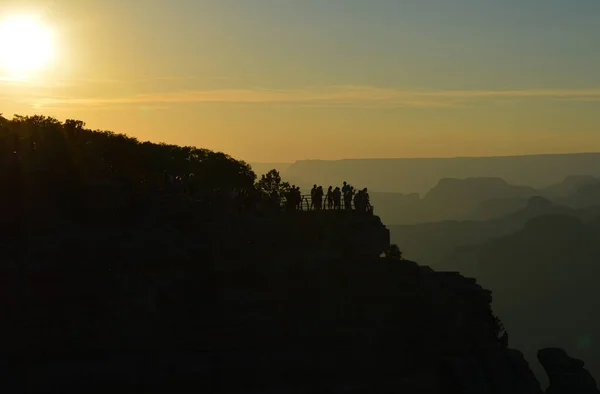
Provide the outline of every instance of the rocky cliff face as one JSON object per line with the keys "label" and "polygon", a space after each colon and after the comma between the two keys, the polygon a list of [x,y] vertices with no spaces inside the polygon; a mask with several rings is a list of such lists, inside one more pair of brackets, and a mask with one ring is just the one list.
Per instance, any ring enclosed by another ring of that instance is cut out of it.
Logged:
{"label": "rocky cliff face", "polygon": [[[63,392],[150,391],[154,392],[287,393],[305,392],[358,393],[540,393],[539,386],[519,352],[506,349],[507,340],[490,307],[491,293],[456,273],[438,273],[408,261],[377,257],[389,241],[389,233],[376,217],[343,215],[297,215],[243,218],[209,216],[183,209],[163,210],[132,227],[58,224],[53,232],[4,242],[5,262],[0,268],[0,305],[7,330],[0,340],[4,373],[0,380],[8,392]],[[569,374],[559,365],[553,375]]]}

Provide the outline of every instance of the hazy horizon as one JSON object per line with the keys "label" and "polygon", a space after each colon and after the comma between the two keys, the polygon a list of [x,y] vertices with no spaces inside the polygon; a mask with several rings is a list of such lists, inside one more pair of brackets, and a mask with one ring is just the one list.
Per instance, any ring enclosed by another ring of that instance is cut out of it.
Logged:
{"label": "hazy horizon", "polygon": [[[501,3],[472,0],[409,0],[400,2],[349,0],[257,1],[222,0],[218,1],[154,0],[147,1],[85,0],[7,0],[0,7],[0,96],[0,107],[5,116],[39,114],[85,120],[89,127],[123,133],[145,140],[195,146],[222,151],[249,162],[291,162],[308,158],[327,160],[349,158],[502,156],[600,151],[600,73],[600,53],[594,50],[600,31],[600,2],[589,0],[574,2],[557,1],[509,0]],[[35,17],[34,35],[22,34],[14,16],[25,14]]]}
{"label": "hazy horizon", "polygon": [[600,151],[584,151],[580,152],[549,153],[547,153],[508,155],[482,156],[452,156],[444,157],[440,156],[434,157],[359,157],[347,158],[331,159],[309,158],[304,158],[286,162],[253,161],[248,164],[293,164],[299,161],[332,161],[355,160],[392,160],[415,159],[457,159],[480,158],[504,158],[530,156],[549,156],[572,155],[589,155],[600,154]]}

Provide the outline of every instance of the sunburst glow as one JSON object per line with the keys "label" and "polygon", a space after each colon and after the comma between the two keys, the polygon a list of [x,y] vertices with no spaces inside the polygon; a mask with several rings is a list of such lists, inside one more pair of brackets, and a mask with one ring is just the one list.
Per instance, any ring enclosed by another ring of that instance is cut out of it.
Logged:
{"label": "sunburst glow", "polygon": [[14,15],[6,18],[0,21],[0,68],[13,75],[24,75],[41,69],[48,65],[51,60],[54,53],[54,41],[53,32],[38,17],[31,15]]}

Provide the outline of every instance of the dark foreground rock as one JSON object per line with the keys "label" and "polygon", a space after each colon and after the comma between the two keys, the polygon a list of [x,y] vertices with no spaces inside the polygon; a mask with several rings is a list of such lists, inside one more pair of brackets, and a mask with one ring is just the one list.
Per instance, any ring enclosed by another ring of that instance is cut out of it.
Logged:
{"label": "dark foreground rock", "polygon": [[523,355],[519,351],[511,349],[496,349],[477,355],[466,355],[445,360],[440,373],[444,388],[448,393],[511,394],[541,394],[542,390]]}
{"label": "dark foreground rock", "polygon": [[600,392],[597,388],[596,381],[584,367],[584,362],[580,360],[572,358],[563,350],[558,348],[547,348],[538,351],[538,358],[547,373],[550,382],[546,394],[598,394]]}
{"label": "dark foreground rock", "polygon": [[[314,216],[303,215],[249,218],[191,216],[184,211],[152,217],[131,226],[55,223],[52,231],[1,242],[5,258],[0,267],[0,304],[4,331],[0,339],[1,391],[13,393],[117,392],[158,393],[415,393],[540,394],[539,386],[521,353],[507,348],[507,336],[491,309],[492,295],[473,280],[452,272],[436,272],[408,261],[378,256],[389,243],[389,233],[377,218],[344,215]],[[552,369],[554,376],[571,373],[565,362]]]}

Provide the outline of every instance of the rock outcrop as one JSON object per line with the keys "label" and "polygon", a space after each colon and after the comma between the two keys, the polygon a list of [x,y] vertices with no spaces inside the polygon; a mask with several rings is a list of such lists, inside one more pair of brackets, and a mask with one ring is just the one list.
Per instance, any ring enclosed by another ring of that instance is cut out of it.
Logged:
{"label": "rock outcrop", "polygon": [[543,394],[540,385],[520,351],[512,349],[497,349],[474,355],[466,355],[450,358],[445,360],[440,371],[440,376],[444,383],[445,393],[470,394]]}
{"label": "rock outcrop", "polygon": [[547,373],[549,380],[549,386],[545,394],[598,394],[600,392],[597,388],[596,381],[584,367],[584,362],[580,360],[572,358],[563,350],[558,348],[548,348],[538,351],[538,358]]}
{"label": "rock outcrop", "polygon": [[127,392],[305,393],[310,392],[345,393],[415,393],[540,394],[539,386],[521,353],[506,348],[506,333],[491,309],[491,292],[455,272],[437,272],[405,260],[378,257],[382,247],[389,244],[389,234],[377,217],[368,216],[303,214],[245,218],[208,216],[181,208],[150,217],[131,227],[108,225],[101,227],[63,224],[52,232],[1,244],[6,258],[0,269],[0,305],[5,330],[0,339],[4,367],[0,381],[2,392],[105,392],[116,389]]}

